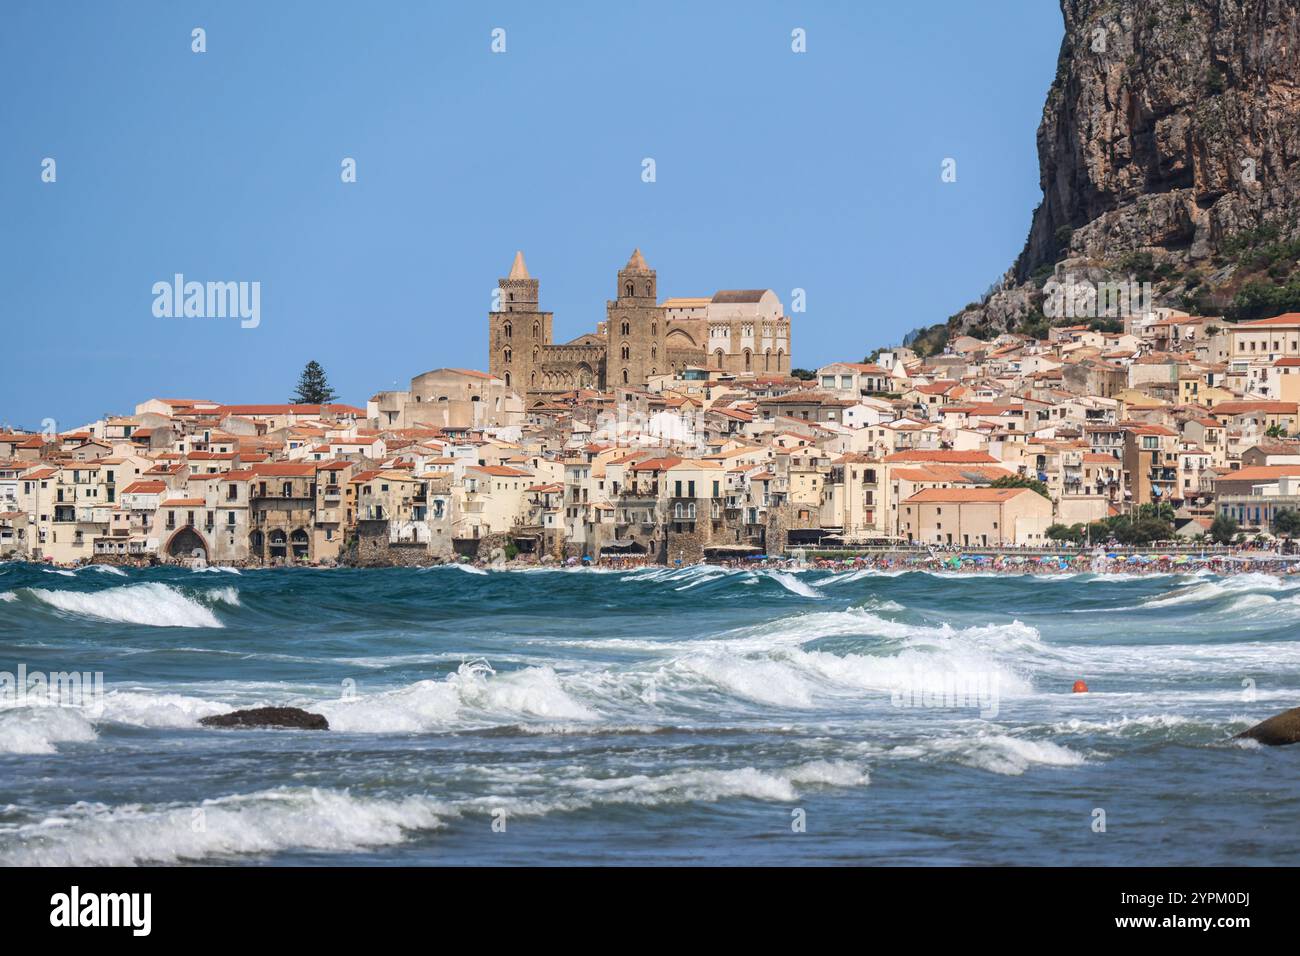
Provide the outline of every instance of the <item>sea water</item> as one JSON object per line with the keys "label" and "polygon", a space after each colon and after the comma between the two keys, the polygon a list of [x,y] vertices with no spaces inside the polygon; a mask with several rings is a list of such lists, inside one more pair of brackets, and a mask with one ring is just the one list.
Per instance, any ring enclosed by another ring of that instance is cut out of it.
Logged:
{"label": "sea water", "polygon": [[[311,570],[52,569],[15,562],[0,565],[0,671],[102,673],[102,694],[80,706],[42,706],[12,694],[0,701],[0,864],[1002,864],[1073,865],[1300,864],[1300,748],[1267,748],[1230,738],[1256,721],[1300,703],[1300,582],[1263,575],[1027,575],[739,570],[706,566],[628,571],[419,569]],[[275,703],[326,715],[330,731],[205,729],[201,717]]]}

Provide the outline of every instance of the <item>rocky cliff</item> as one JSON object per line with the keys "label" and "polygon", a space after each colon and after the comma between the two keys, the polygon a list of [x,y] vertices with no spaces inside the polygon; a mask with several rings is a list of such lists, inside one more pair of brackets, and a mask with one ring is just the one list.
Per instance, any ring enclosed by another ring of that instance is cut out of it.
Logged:
{"label": "rocky cliff", "polygon": [[1027,242],[1017,261],[989,296],[949,319],[947,333],[982,335],[1044,328],[1042,285],[1055,274],[1100,280],[1130,278],[1153,282],[1156,302],[1214,314],[1254,313],[1300,306],[1300,279],[1295,270],[1300,234],[1300,3],[1295,0],[1061,0],[1065,34],[1037,136],[1043,201],[1034,212]]}

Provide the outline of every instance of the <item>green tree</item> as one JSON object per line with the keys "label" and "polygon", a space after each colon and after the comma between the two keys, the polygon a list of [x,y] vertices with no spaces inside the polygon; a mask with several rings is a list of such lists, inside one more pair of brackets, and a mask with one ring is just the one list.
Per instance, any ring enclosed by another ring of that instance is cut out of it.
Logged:
{"label": "green tree", "polygon": [[1050,498],[1046,484],[1040,480],[1017,475],[1009,475],[995,479],[990,485],[995,488],[1029,488],[1046,498]]}
{"label": "green tree", "polygon": [[1234,539],[1239,529],[1238,521],[1225,513],[1220,513],[1214,519],[1211,525],[1209,533],[1212,540],[1217,544],[1228,544]]}
{"label": "green tree", "polygon": [[1272,424],[1266,431],[1266,436],[1275,439],[1285,438],[1287,434],[1285,427],[1279,424]]}
{"label": "green tree", "polygon": [[1273,533],[1281,536],[1292,537],[1300,533],[1300,513],[1292,509],[1282,509],[1275,513],[1272,523]]}
{"label": "green tree", "polygon": [[815,379],[816,375],[815,371],[802,368],[793,368],[790,373],[793,378],[806,381]]}
{"label": "green tree", "polygon": [[311,360],[307,364],[299,379],[294,396],[289,400],[293,403],[302,404],[324,404],[332,402],[336,399],[337,395],[333,389],[329,386],[324,369],[317,361]]}
{"label": "green tree", "polygon": [[1153,518],[1142,518],[1128,525],[1127,543],[1141,546],[1148,545],[1156,541],[1161,541],[1171,539],[1173,532],[1172,527],[1166,522]]}
{"label": "green tree", "polygon": [[1175,517],[1175,510],[1172,504],[1166,501],[1139,505],[1135,512],[1135,517],[1139,519],[1153,519],[1171,524]]}
{"label": "green tree", "polygon": [[1046,535],[1049,539],[1072,543],[1079,543],[1083,541],[1085,536],[1085,526],[1081,523],[1077,523],[1071,526],[1057,523],[1050,526],[1046,529]]}

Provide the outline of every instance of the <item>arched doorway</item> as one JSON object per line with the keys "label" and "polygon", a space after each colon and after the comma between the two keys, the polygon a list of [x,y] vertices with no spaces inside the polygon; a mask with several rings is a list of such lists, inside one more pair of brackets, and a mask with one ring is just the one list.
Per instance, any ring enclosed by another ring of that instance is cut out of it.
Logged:
{"label": "arched doorway", "polygon": [[291,547],[292,553],[295,560],[307,560],[309,555],[309,537],[306,531],[300,528],[293,531],[290,537]]}
{"label": "arched doorway", "polygon": [[179,530],[172,537],[167,546],[167,554],[174,558],[182,558],[201,557],[206,560],[208,551],[206,544],[200,535],[192,527],[188,526]]}
{"label": "arched doorway", "polygon": [[278,560],[282,561],[287,558],[287,538],[285,532],[281,529],[275,529],[270,532],[268,537],[269,547],[269,556],[272,561]]}
{"label": "arched doorway", "polygon": [[265,542],[265,537],[260,530],[253,530],[249,536],[249,557],[262,562],[265,558],[264,552]]}

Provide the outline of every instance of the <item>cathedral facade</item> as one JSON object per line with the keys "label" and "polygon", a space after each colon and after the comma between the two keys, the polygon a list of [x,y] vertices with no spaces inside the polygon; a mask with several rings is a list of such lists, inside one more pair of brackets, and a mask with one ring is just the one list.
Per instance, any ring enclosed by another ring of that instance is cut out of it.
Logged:
{"label": "cathedral facade", "polygon": [[529,275],[522,252],[517,252],[508,277],[499,280],[495,308],[489,315],[489,371],[525,399],[525,407],[547,395],[587,388],[603,390],[618,385],[645,387],[654,376],[674,374],[690,366],[715,368],[740,375],[788,374],[790,367],[790,321],[772,290],[726,290],[711,297],[657,300],[657,275],[637,249],[617,275],[616,298],[607,302],[605,319],[596,329],[562,345],[552,342],[552,313],[540,311],[539,282]]}

